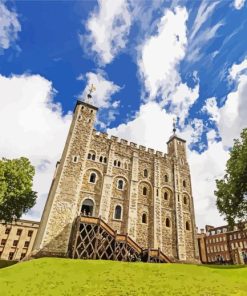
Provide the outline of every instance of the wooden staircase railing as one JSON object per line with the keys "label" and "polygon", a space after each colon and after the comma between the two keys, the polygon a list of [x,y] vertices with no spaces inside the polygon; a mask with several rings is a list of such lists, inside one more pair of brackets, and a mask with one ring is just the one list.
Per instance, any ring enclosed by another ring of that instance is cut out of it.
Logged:
{"label": "wooden staircase railing", "polygon": [[70,257],[80,259],[99,259],[125,261],[137,261],[152,262],[167,263],[172,261],[159,249],[144,249],[137,244],[128,234],[118,234],[104,221],[99,217],[83,216],[79,216],[76,220],[72,234],[72,237],[70,249]]}

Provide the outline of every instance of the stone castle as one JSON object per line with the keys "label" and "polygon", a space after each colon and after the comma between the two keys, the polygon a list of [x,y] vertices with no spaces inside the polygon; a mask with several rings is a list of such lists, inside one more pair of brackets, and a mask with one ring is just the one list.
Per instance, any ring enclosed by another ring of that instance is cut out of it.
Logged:
{"label": "stone castle", "polygon": [[77,101],[70,129],[61,159],[57,166],[50,190],[33,250],[44,256],[68,256],[68,250],[74,221],[79,215],[101,217],[108,225],[119,233],[127,233],[138,244],[143,248],[159,248],[170,258],[175,260],[191,262],[196,260],[198,253],[196,245],[196,235],[194,209],[191,185],[190,171],[186,156],[186,142],[177,136],[174,127],[174,132],[167,143],[167,154],[120,139],[94,130],[94,125],[98,108],[87,102]]}

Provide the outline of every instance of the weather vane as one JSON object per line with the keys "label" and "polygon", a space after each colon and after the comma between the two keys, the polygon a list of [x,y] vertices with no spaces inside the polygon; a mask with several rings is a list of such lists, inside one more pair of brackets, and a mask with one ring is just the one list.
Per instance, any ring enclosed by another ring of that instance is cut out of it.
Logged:
{"label": "weather vane", "polygon": [[176,131],[176,124],[177,118],[173,118],[173,132],[175,135]]}
{"label": "weather vane", "polygon": [[90,102],[92,101],[92,94],[96,89],[96,88],[92,83],[91,86],[89,89],[87,96],[87,101]]}

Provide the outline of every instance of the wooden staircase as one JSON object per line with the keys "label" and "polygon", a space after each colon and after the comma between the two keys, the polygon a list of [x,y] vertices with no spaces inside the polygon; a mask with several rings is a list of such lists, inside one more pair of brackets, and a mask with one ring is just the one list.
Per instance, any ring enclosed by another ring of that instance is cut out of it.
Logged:
{"label": "wooden staircase", "polygon": [[160,263],[167,263],[172,261],[159,249],[143,249],[132,239],[126,234],[119,234],[100,218],[88,216],[80,216],[76,219],[72,233],[70,245],[70,257],[77,259],[97,259],[112,260],[133,262],[138,261]]}

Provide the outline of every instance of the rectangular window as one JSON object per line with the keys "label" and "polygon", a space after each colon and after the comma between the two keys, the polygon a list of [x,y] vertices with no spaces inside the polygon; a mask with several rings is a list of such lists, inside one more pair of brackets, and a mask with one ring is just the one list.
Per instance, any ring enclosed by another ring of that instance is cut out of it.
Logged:
{"label": "rectangular window", "polygon": [[13,246],[17,246],[18,244],[18,240],[14,240],[13,242]]}
{"label": "rectangular window", "polygon": [[26,253],[22,253],[20,257],[20,261],[21,260],[26,256]]}
{"label": "rectangular window", "polygon": [[10,252],[8,258],[8,260],[13,260],[14,254],[14,252]]}
{"label": "rectangular window", "polygon": [[6,228],[5,233],[5,234],[9,234],[11,229],[10,228]]}
{"label": "rectangular window", "polygon": [[1,241],[1,245],[3,245],[3,247],[6,243],[6,239],[2,239]]}
{"label": "rectangular window", "polygon": [[25,241],[24,246],[26,248],[30,247],[29,246],[29,241]]}
{"label": "rectangular window", "polygon": [[20,236],[22,232],[22,229],[17,229],[17,231],[16,235]]}
{"label": "rectangular window", "polygon": [[28,232],[28,237],[32,237],[33,233],[32,229],[31,231],[30,229]]}
{"label": "rectangular window", "polygon": [[232,235],[230,235],[230,240],[232,240]]}

